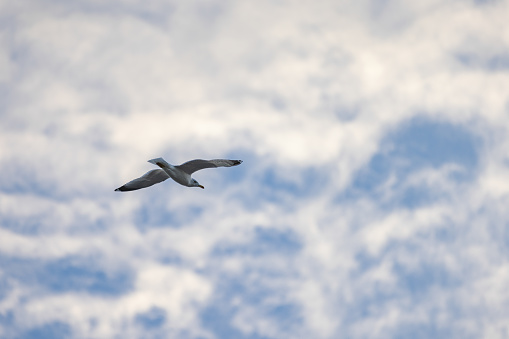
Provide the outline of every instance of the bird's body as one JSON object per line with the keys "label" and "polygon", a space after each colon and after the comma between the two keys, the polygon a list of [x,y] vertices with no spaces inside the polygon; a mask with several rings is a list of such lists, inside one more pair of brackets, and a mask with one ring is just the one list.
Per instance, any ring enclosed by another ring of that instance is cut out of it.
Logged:
{"label": "bird's body", "polygon": [[192,187],[191,185],[192,179],[190,174],[179,170],[174,166],[168,163],[161,158],[154,159],[147,161],[160,167],[168,176],[178,183],[185,186]]}
{"label": "bird's body", "polygon": [[130,191],[148,187],[166,180],[166,179],[171,178],[178,183],[184,186],[191,187],[196,187],[205,188],[190,176],[191,174],[197,171],[206,168],[237,166],[243,162],[240,160],[235,160],[219,159],[209,160],[195,159],[178,166],[174,166],[165,161],[163,158],[157,158],[147,161],[160,167],[160,169],[155,169],[148,172],[139,178],[135,179],[114,190],[117,191]]}

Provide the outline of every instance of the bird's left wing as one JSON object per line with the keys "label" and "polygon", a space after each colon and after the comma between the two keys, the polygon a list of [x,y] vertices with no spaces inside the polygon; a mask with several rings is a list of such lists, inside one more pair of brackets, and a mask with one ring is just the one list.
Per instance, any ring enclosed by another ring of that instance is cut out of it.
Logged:
{"label": "bird's left wing", "polygon": [[164,170],[160,169],[155,169],[146,173],[142,176],[131,181],[114,190],[117,191],[130,191],[148,187],[161,182],[169,178],[169,176]]}
{"label": "bird's left wing", "polygon": [[208,160],[196,159],[187,162],[178,166],[175,166],[176,168],[181,170],[186,173],[191,174],[199,170],[207,168],[223,167],[227,167],[236,166],[242,163],[242,160],[238,160],[218,159]]}

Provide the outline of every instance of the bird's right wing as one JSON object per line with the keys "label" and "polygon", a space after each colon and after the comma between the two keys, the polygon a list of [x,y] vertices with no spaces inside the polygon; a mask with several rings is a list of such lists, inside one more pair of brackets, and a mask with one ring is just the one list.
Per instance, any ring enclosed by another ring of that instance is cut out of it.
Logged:
{"label": "bird's right wing", "polygon": [[195,159],[178,166],[175,166],[175,168],[179,169],[186,173],[191,174],[199,170],[207,168],[226,167],[236,166],[242,163],[242,160],[215,159],[211,160]]}
{"label": "bird's right wing", "polygon": [[161,182],[162,182],[170,177],[164,170],[160,169],[155,169],[146,173],[142,176],[131,181],[114,190],[117,191],[129,191],[136,190],[148,187]]}

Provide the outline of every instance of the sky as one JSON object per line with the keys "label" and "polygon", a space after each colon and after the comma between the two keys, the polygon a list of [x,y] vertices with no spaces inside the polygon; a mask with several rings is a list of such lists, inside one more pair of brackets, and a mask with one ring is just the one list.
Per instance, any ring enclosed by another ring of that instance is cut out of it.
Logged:
{"label": "sky", "polygon": [[[509,338],[509,20],[508,0],[358,0],[262,0],[258,1],[198,0],[86,0],[0,1],[0,337],[12,339],[107,338],[276,339],[401,338]],[[201,170],[193,175],[206,189],[184,187],[170,180],[140,191],[118,193],[114,189],[154,168],[147,160],[160,157],[176,165],[192,159],[242,159],[240,167]]]}

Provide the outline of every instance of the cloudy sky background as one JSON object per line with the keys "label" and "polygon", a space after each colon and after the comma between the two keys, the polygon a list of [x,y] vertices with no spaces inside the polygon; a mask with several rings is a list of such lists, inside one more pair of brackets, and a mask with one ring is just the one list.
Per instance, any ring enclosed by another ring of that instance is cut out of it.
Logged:
{"label": "cloudy sky background", "polygon": [[[0,1],[0,338],[407,338],[509,338],[509,41],[509,1],[397,1],[269,1],[79,1]],[[206,190],[184,187],[169,181],[144,190],[119,194],[113,189],[155,167],[145,161],[161,156],[174,165],[195,158],[244,159],[242,166],[194,173]]]}

